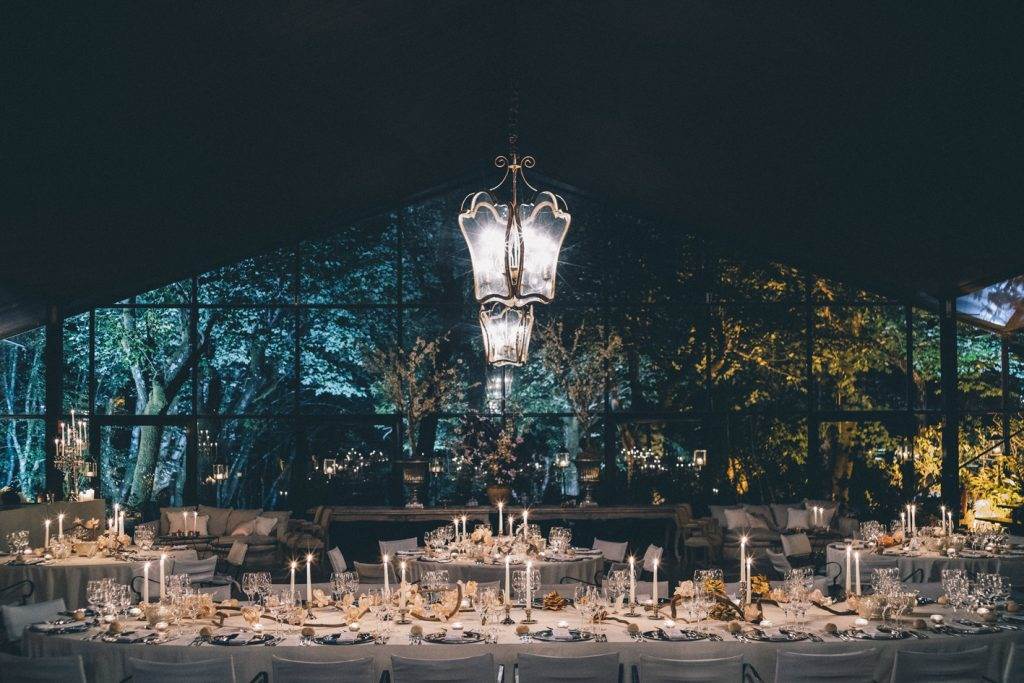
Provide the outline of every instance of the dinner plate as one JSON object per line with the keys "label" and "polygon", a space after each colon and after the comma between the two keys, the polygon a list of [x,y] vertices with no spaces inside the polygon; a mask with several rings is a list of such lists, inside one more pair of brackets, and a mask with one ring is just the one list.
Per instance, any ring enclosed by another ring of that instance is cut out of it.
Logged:
{"label": "dinner plate", "polygon": [[810,639],[810,635],[803,633],[792,632],[782,633],[765,633],[762,635],[755,632],[749,632],[744,634],[747,639],[762,642],[783,643],[804,641]]}
{"label": "dinner plate", "polygon": [[570,629],[571,640],[558,639],[554,637],[551,629],[542,629],[530,634],[535,640],[546,642],[555,642],[559,643],[576,642],[584,642],[592,640],[592,634],[580,631],[576,629]]}
{"label": "dinner plate", "polygon": [[239,633],[238,635],[230,634],[215,636],[209,641],[214,645],[229,646],[264,645],[266,643],[274,640],[274,636],[268,634],[256,635]]}
{"label": "dinner plate", "polygon": [[87,630],[92,626],[87,622],[77,622],[65,620],[57,620],[59,621],[45,622],[32,625],[31,630],[52,635],[83,632]]}
{"label": "dinner plate", "polygon": [[883,631],[874,631],[870,632],[852,629],[843,632],[844,635],[850,638],[865,640],[888,641],[901,640],[912,637],[908,630],[881,632]]}
{"label": "dinner plate", "polygon": [[642,632],[642,635],[645,640],[671,642],[688,642],[704,640],[709,638],[708,634],[700,632],[682,629],[683,638],[669,638],[661,628]]}
{"label": "dinner plate", "polygon": [[359,632],[354,640],[339,640],[336,634],[330,634],[325,636],[314,638],[315,642],[325,645],[340,646],[362,644],[372,642],[373,638],[371,634],[364,632]]}
{"label": "dinner plate", "polygon": [[472,631],[464,631],[462,640],[457,641],[445,639],[446,632],[442,631],[425,635],[423,639],[428,642],[438,644],[470,644],[484,642],[484,636],[478,632]]}

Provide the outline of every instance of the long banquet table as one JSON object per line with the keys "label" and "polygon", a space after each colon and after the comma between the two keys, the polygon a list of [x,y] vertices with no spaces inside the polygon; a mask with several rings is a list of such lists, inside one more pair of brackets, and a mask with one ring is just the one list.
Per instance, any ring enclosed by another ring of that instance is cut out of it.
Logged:
{"label": "long banquet table", "polygon": [[[923,639],[910,638],[897,641],[845,641],[825,634],[823,643],[806,641],[794,643],[742,642],[730,636],[719,621],[711,629],[722,641],[676,642],[633,642],[622,624],[609,622],[604,625],[607,642],[560,643],[522,642],[511,627],[501,627],[497,644],[410,644],[409,626],[395,626],[389,642],[385,645],[365,644],[334,646],[300,646],[297,627],[284,627],[285,639],[273,648],[261,645],[228,647],[212,645],[192,646],[194,632],[189,626],[165,644],[113,644],[89,640],[94,632],[72,635],[48,635],[27,631],[23,640],[25,654],[35,657],[80,654],[84,657],[88,681],[118,681],[127,675],[128,657],[171,662],[199,661],[233,656],[238,680],[250,680],[261,671],[272,675],[272,657],[311,661],[338,661],[372,656],[378,673],[389,668],[391,655],[425,659],[457,658],[486,653],[494,654],[495,663],[506,665],[506,681],[519,652],[564,656],[581,656],[616,651],[628,674],[629,666],[638,662],[641,654],[678,659],[716,658],[741,654],[766,683],[774,680],[775,660],[780,650],[816,653],[838,653],[873,648],[878,655],[874,659],[874,680],[888,681],[896,652],[901,649],[950,653],[987,645],[992,649],[988,674],[990,680],[1001,681],[1011,643],[1024,648],[1024,631],[1006,630],[990,635],[951,636],[932,632]],[[810,622],[810,629],[819,634],[828,621],[843,629],[852,625],[854,618],[817,612]],[[534,611],[539,624],[530,628],[535,630],[566,618],[574,627],[579,621],[573,612]],[[952,622],[948,608],[932,605],[918,609],[914,617],[942,613]],[[783,622],[779,608],[767,606],[764,613],[778,625]],[[631,620],[645,630],[654,628],[658,622],[645,618]],[[478,623],[474,614],[460,615],[468,630]],[[440,629],[439,624],[416,621],[429,633]],[[340,630],[335,627],[317,629],[320,635]],[[225,626],[240,625],[239,617],[231,617]],[[517,621],[522,618],[522,611],[514,610],[512,615]],[[368,629],[374,622],[368,615],[363,623]],[[267,625],[271,633],[283,627]]]}
{"label": "long banquet table", "polygon": [[[68,608],[73,609],[86,606],[86,589],[89,581],[107,578],[111,578],[122,584],[129,584],[133,577],[133,566],[139,562],[119,560],[98,555],[91,558],[73,556],[65,560],[55,560],[45,564],[8,564],[13,556],[0,556],[0,587],[5,587],[26,579],[32,581],[35,588],[29,602],[39,602],[63,597]],[[163,551],[172,559],[197,560],[196,550],[180,550],[152,551],[148,555],[156,555]]]}
{"label": "long banquet table", "polygon": [[[409,562],[410,580],[416,582],[421,580],[425,571],[447,570],[450,581],[504,582],[504,565],[500,563],[491,565],[474,562],[453,561],[441,562],[422,558]],[[592,584],[603,565],[603,556],[597,556],[583,557],[570,561],[534,561],[533,568],[540,573],[540,585],[560,584],[564,577]],[[511,565],[511,571],[520,571],[524,569],[524,564]]]}
{"label": "long banquet table", "polygon": [[[972,573],[983,572],[999,573],[1007,577],[1014,586],[1024,586],[1024,555],[999,555],[984,557],[948,557],[935,552],[924,552],[914,555],[861,552],[861,568],[865,576],[876,568],[899,567],[901,577],[909,577],[911,582],[937,582],[941,580],[941,571],[948,568],[955,569],[965,569]],[[843,574],[845,570],[845,546],[841,544],[830,544],[827,549],[826,558],[828,562],[835,562],[840,568],[837,580],[840,585],[845,581]]]}

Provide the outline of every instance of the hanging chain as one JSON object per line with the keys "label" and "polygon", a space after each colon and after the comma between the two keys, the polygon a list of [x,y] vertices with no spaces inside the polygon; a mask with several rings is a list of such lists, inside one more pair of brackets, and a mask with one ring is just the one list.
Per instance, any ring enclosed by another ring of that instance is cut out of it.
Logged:
{"label": "hanging chain", "polygon": [[517,80],[514,72],[510,78],[509,110],[508,113],[508,138],[510,158],[514,158],[517,154],[518,132],[519,96]]}

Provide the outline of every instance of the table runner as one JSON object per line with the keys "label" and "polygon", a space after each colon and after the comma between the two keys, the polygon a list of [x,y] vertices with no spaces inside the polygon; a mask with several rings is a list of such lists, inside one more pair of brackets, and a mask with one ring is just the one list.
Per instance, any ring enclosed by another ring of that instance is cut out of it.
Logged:
{"label": "table runner", "polygon": [[[454,561],[445,563],[421,559],[409,561],[410,581],[415,582],[420,581],[424,572],[436,570],[447,570],[451,581],[504,582],[504,564],[486,565],[482,563]],[[540,581],[542,585],[559,584],[565,576],[578,581],[594,583],[595,577],[602,569],[603,559],[600,555],[567,562],[534,561],[533,568],[540,572]],[[523,571],[525,564],[512,565],[512,571]]]}

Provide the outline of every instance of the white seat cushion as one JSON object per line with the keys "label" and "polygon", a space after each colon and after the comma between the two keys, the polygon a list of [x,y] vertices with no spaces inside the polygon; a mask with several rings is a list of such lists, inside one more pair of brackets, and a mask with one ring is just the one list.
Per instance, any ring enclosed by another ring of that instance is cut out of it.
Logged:
{"label": "white seat cushion", "polygon": [[328,552],[328,557],[332,567],[332,571],[338,573],[347,572],[347,564],[339,548],[336,547]]}
{"label": "white seat cushion", "polygon": [[8,605],[0,607],[0,611],[8,641],[13,642],[21,641],[24,629],[33,624],[56,618],[66,607],[64,599],[59,597],[58,599],[26,605]]}
{"label": "white seat cushion", "polygon": [[806,533],[796,533],[794,534],[785,534],[781,536],[782,545],[784,554],[788,557],[803,556],[810,555],[812,551],[812,546]]}
{"label": "white seat cushion", "polygon": [[607,541],[601,539],[595,538],[593,542],[592,549],[601,551],[606,560],[617,562],[621,562],[625,559],[625,555],[629,544],[625,542],[620,543]]}
{"label": "white seat cushion", "polygon": [[663,548],[651,544],[648,546],[643,559],[643,569],[650,572],[653,572],[653,563],[656,558],[661,566],[661,564],[663,553]]}

